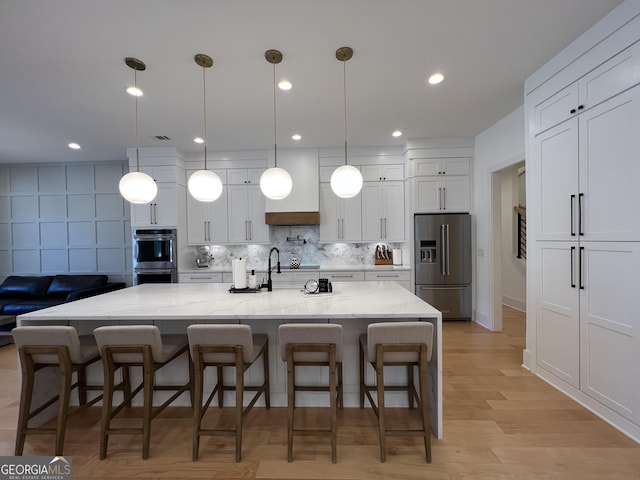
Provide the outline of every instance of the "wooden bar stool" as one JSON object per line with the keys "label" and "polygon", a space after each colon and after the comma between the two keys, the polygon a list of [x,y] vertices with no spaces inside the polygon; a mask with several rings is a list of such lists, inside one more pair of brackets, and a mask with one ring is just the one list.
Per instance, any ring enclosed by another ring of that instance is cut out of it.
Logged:
{"label": "wooden bar stool", "polygon": [[[198,324],[187,327],[190,351],[195,366],[194,381],[193,452],[192,460],[197,461],[199,453],[199,441],[201,436],[236,436],[236,462],[241,461],[243,419],[252,408],[261,394],[264,394],[266,408],[270,408],[268,337],[262,334],[253,335],[250,326],[233,324]],[[224,407],[224,391],[236,391],[234,419],[236,426],[232,429],[211,429],[202,427],[202,420],[213,398],[217,393],[219,408]],[[263,383],[258,386],[245,386],[244,376],[246,372],[261,355],[263,359]],[[204,371],[207,366],[215,366],[217,370],[217,383],[203,406]],[[235,367],[236,378],[235,385],[224,385],[223,373],[225,367]],[[243,406],[244,391],[252,391],[256,392],[245,409]]]}
{"label": "wooden bar stool", "polygon": [[[26,326],[13,328],[12,333],[19,356],[22,373],[22,383],[15,451],[15,455],[22,455],[26,436],[30,434],[55,434],[55,455],[62,456],[67,422],[70,418],[101,400],[101,395],[87,402],[87,390],[102,390],[102,386],[86,386],[85,367],[101,359],[96,344],[90,345],[94,338],[89,337],[89,342],[81,341],[75,328],[70,326]],[[60,373],[59,393],[31,412],[36,371],[49,366],[58,366]],[[58,400],[58,409],[55,427],[28,428],[28,421]],[[71,391],[77,387],[78,391],[79,407],[70,411],[69,404]],[[77,381],[72,383],[73,372],[77,374]]]}
{"label": "wooden bar stool", "polygon": [[[367,335],[360,335],[360,407],[364,409],[364,396],[366,395],[379,421],[380,451],[381,461],[386,462],[386,435],[416,435],[423,436],[427,463],[431,463],[431,450],[427,382],[427,367],[431,357],[433,338],[433,324],[426,322],[384,322],[369,324]],[[412,408],[414,398],[420,410],[422,429],[390,429],[385,426],[384,395],[385,391],[408,391],[410,408]],[[397,386],[384,386],[384,366],[407,366],[407,385]],[[370,386],[365,384],[365,357],[376,370],[376,386]],[[416,390],[413,377],[413,369],[416,365],[419,369],[419,382],[420,396]],[[377,390],[377,406],[370,392]]]}
{"label": "wooden bar stool", "polygon": [[[336,427],[337,407],[343,408],[342,355],[343,346],[342,335],[342,326],[334,324],[284,324],[279,327],[280,352],[282,360],[287,363],[288,421],[288,462],[292,462],[293,454],[293,435],[327,435],[331,437],[332,463],[337,463],[337,431]],[[330,408],[330,429],[294,428],[295,395],[296,391],[318,391],[329,392]],[[295,369],[299,366],[317,366],[329,368],[329,385],[297,385],[295,378]]]}
{"label": "wooden bar stool", "polygon": [[[154,385],[154,376],[156,371],[187,352],[188,344],[186,335],[161,335],[157,325],[120,325],[99,327],[93,331],[103,362],[105,392],[102,413],[100,449],[100,460],[107,457],[108,436],[114,434],[143,434],[142,458],[147,459],[149,455],[151,420],[155,417],[183,393],[192,389],[193,367],[189,358],[189,380],[186,384],[177,386],[169,385]],[[142,366],[143,380],[117,408],[112,408],[115,371],[121,367],[125,370],[135,366]],[[142,427],[111,428],[110,422],[139,391],[143,391],[143,416]],[[176,392],[160,406],[153,407],[153,393],[160,390]]]}

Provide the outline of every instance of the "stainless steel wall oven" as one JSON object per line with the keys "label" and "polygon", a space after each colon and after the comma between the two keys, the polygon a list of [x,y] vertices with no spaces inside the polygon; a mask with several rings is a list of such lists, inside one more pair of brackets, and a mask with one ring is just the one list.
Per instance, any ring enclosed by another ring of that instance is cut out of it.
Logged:
{"label": "stainless steel wall oven", "polygon": [[173,229],[133,229],[133,259],[134,285],[145,283],[177,283],[177,231]]}

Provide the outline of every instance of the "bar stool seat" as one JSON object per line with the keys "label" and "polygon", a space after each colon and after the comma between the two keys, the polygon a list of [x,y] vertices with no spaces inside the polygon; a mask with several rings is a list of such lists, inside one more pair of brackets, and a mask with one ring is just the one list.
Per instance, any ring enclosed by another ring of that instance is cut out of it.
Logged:
{"label": "bar stool seat", "polygon": [[[431,463],[431,449],[427,384],[427,368],[432,354],[433,332],[433,324],[426,322],[383,322],[369,324],[367,335],[360,335],[360,408],[364,408],[364,396],[368,399],[378,419],[381,463],[386,461],[386,435],[414,435],[423,436],[427,463]],[[422,427],[418,429],[400,428],[390,429],[385,426],[385,416],[384,395],[385,391],[407,391],[409,407],[413,408],[414,399],[419,409]],[[407,384],[398,386],[384,386],[384,366],[405,366],[407,370]],[[365,384],[365,359],[372,365],[376,373],[376,385],[370,386]],[[415,386],[413,372],[415,366],[419,368],[419,396]],[[377,405],[371,394],[372,390],[377,392]]]}
{"label": "bar stool seat", "polygon": [[[189,347],[194,366],[194,406],[193,429],[193,447],[192,460],[197,461],[199,453],[200,436],[236,436],[236,463],[241,460],[243,420],[263,393],[266,408],[270,408],[269,359],[267,335],[253,334],[249,325],[227,324],[197,324],[188,326]],[[214,429],[202,427],[202,420],[213,399],[217,393],[219,409],[224,406],[224,391],[236,391],[234,414],[235,424],[233,429]],[[261,355],[263,359],[263,381],[261,385],[253,386],[246,386],[244,377],[246,372]],[[217,369],[217,383],[203,406],[204,369],[214,365]],[[235,367],[236,379],[234,385],[224,385],[224,368]],[[256,391],[247,407],[243,407],[245,391]]]}
{"label": "bar stool seat", "polygon": [[[86,367],[100,359],[97,346],[92,343],[93,337],[79,337],[75,328],[70,326],[25,326],[13,328],[12,333],[19,356],[22,373],[22,382],[18,424],[16,438],[15,455],[22,455],[26,436],[30,434],[55,434],[55,455],[63,455],[63,449],[67,422],[70,418],[101,400],[102,394],[87,402],[87,390],[102,390],[102,386],[86,386]],[[31,412],[31,406],[35,380],[35,372],[47,366],[58,366],[60,371],[60,386],[59,393]],[[27,427],[30,420],[58,400],[58,409],[55,427]],[[74,388],[78,389],[79,408],[71,410],[69,405],[71,392]],[[73,372],[77,374],[77,381],[72,383]]]}
{"label": "bar stool seat", "polygon": [[[288,463],[293,460],[293,437],[297,435],[330,435],[332,452],[332,464],[337,462],[337,406],[343,408],[342,358],[343,354],[342,326],[335,324],[284,324],[279,326],[279,338],[281,359],[287,363],[288,445]],[[295,395],[296,391],[320,391],[329,392],[330,410],[329,419],[330,425],[328,429],[294,428]],[[300,385],[296,383],[295,370],[299,366],[317,366],[329,368],[329,385]]]}
{"label": "bar stool seat", "polygon": [[[187,335],[161,335],[157,325],[119,325],[99,327],[93,331],[103,360],[105,393],[103,405],[101,427],[100,460],[106,458],[109,434],[143,434],[142,459],[149,457],[151,421],[156,416],[187,390],[192,394],[193,365],[188,356],[189,368],[189,381],[182,385],[154,385],[155,372],[188,351]],[[135,366],[142,366],[143,382],[125,396],[124,401],[115,408],[112,408],[115,371],[122,367],[124,376],[128,377],[128,369]],[[127,405],[131,405],[131,399],[142,390],[143,393],[143,412],[142,427],[111,428],[111,420]],[[159,406],[153,407],[153,393],[160,390],[176,392]]]}

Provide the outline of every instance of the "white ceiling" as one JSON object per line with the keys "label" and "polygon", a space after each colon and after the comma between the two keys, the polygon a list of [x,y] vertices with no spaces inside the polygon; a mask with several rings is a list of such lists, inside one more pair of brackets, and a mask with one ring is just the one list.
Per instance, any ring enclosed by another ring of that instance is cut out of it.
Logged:
{"label": "white ceiling", "polygon": [[[207,71],[208,134],[210,151],[269,149],[273,147],[273,100],[272,67],[263,56],[267,49],[279,49],[285,58],[277,67],[277,79],[288,78],[294,85],[289,92],[278,91],[278,148],[341,146],[343,141],[342,63],[334,58],[337,47],[352,46],[355,56],[346,64],[347,78],[348,141],[351,147],[400,145],[408,139],[475,136],[523,103],[523,80],[621,2],[617,0],[113,0],[0,0],[0,163],[125,159],[125,149],[134,145],[134,100],[123,89],[133,83],[133,71],[124,64],[124,57],[133,56],[145,61],[148,70],[138,73],[138,83],[145,93],[140,102],[140,147],[173,146],[187,153],[203,150],[192,138],[202,134],[202,69],[192,60],[195,53],[209,54],[216,64]],[[447,79],[436,88],[425,83],[427,76],[436,70],[444,73]],[[82,144],[83,150],[73,152],[65,146],[72,140]],[[401,129],[405,135],[397,139],[390,137],[393,130]],[[296,131],[303,139],[297,143],[289,137]],[[156,135],[167,135],[169,142],[150,138]]]}

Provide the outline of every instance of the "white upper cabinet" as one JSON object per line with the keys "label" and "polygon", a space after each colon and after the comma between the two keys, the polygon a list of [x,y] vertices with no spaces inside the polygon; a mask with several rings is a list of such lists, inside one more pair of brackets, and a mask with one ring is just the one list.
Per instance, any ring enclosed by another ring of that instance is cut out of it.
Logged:
{"label": "white upper cabinet", "polygon": [[640,83],[640,43],[636,43],[608,60],[582,77],[577,81],[551,96],[543,100],[534,107],[533,128],[535,135],[591,108],[635,85]]}
{"label": "white upper cabinet", "polygon": [[149,167],[141,167],[140,171],[148,174],[155,180],[158,188],[158,192],[156,198],[151,202],[147,204],[131,204],[131,222],[134,227],[156,226],[171,227],[177,226],[178,220],[178,183],[184,184],[184,179],[178,179],[179,174],[184,176],[184,171],[174,166],[151,166]]}
{"label": "white upper cabinet", "polygon": [[320,183],[320,242],[356,242],[362,240],[361,223],[361,193],[351,198],[340,198],[333,192],[329,183]]}
{"label": "white upper cabinet", "polygon": [[635,241],[640,239],[640,217],[637,213],[637,180],[640,176],[640,137],[637,133],[640,129],[640,85],[547,130],[534,138],[532,142],[533,167],[541,181],[540,201],[539,240],[560,240],[578,237],[585,240]]}
{"label": "white upper cabinet", "polygon": [[404,241],[404,181],[376,181],[374,182],[365,182],[362,191],[362,240],[367,241]]}
{"label": "white upper cabinet", "polygon": [[254,185],[228,185],[228,223],[229,243],[243,244],[250,243],[268,243],[269,239],[269,229],[265,222],[265,198],[260,189],[259,184]]}
{"label": "white upper cabinet", "polygon": [[194,245],[224,244],[228,242],[228,219],[227,210],[228,206],[227,197],[227,188],[225,187],[220,197],[216,200],[212,202],[200,202],[187,193],[187,244]]}
{"label": "white upper cabinet", "polygon": [[400,164],[391,164],[387,165],[365,165],[360,167],[364,182],[375,181],[399,181],[404,180],[404,165]]}
{"label": "white upper cabinet", "polygon": [[458,213],[468,212],[470,208],[470,158],[435,158],[433,159],[415,159],[414,167],[415,173],[414,183],[415,187],[415,203],[416,213],[441,213],[445,212]]}
{"label": "white upper cabinet", "polygon": [[261,168],[237,169],[227,169],[227,182],[230,184],[255,184],[259,186],[260,178],[265,169]]}

